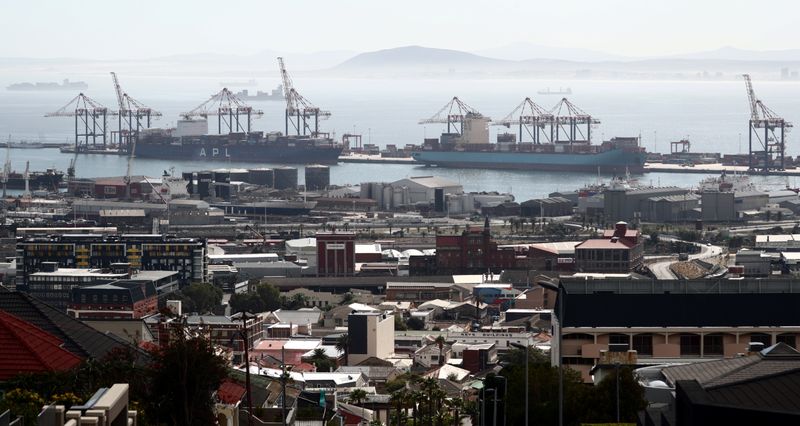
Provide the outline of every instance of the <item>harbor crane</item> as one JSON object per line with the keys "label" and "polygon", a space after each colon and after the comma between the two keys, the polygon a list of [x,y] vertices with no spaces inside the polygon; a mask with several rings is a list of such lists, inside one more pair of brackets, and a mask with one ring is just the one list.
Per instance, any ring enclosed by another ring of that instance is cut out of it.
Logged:
{"label": "harbor crane", "polygon": [[117,113],[118,117],[118,128],[119,146],[120,150],[130,147],[133,138],[137,138],[142,128],[149,128],[151,125],[151,118],[157,118],[162,116],[162,113],[146,106],[123,91],[115,72],[111,72],[119,109]]}
{"label": "harbor crane", "polygon": [[598,125],[600,121],[594,118],[589,114],[582,110],[572,103],[566,98],[562,98],[550,111],[553,117],[553,126],[555,130],[553,141],[554,143],[587,144],[591,143],[591,130],[593,126]]}
{"label": "harbor crane", "polygon": [[[286,102],[285,119],[285,131],[286,135],[290,135],[290,125],[295,133],[299,136],[309,134],[313,137],[319,136],[319,121],[331,117],[330,111],[322,110],[314,105],[300,94],[295,88],[291,79],[287,71],[282,57],[277,58],[282,79],[284,96]],[[313,131],[310,122],[313,117]]]}
{"label": "harbor crane", "polygon": [[491,121],[490,117],[485,117],[478,111],[462,101],[456,96],[442,108],[432,117],[419,121],[419,124],[442,123],[447,124],[447,134],[454,132],[460,135],[463,134],[465,122],[467,118],[484,118],[489,121]]}
{"label": "harbor crane", "polygon": [[[750,107],[749,132],[749,150],[748,154],[749,170],[754,171],[758,169],[765,173],[771,170],[785,170],[785,136],[793,126],[791,122],[787,121],[765,105],[755,94],[749,74],[743,74]],[[754,136],[757,143],[756,152],[753,148]]]}
{"label": "harbor crane", "polygon": [[550,112],[534,102],[527,96],[515,109],[504,118],[493,123],[493,125],[504,126],[509,128],[513,125],[519,125],[519,143],[524,142],[524,135],[526,134],[531,138],[533,143],[538,144],[542,143],[542,136],[545,143],[552,143],[554,136],[554,117]]}
{"label": "harbor crane", "polygon": [[206,119],[210,116],[217,116],[218,120],[218,132],[222,134],[224,128],[230,133],[250,133],[252,128],[252,120],[263,116],[263,111],[255,109],[247,104],[227,88],[223,88],[221,91],[211,96],[208,100],[192,110],[181,114],[184,119],[189,120],[198,117]]}
{"label": "harbor crane", "polygon": [[10,150],[11,142],[11,138],[9,134],[9,140],[7,144],[6,151],[6,157],[2,173],[2,186],[3,184],[2,192],[2,196],[4,200],[7,195],[7,185],[11,172]]}
{"label": "harbor crane", "polygon": [[45,114],[45,117],[74,117],[75,123],[75,151],[88,150],[90,138],[95,148],[100,138],[103,148],[106,148],[107,116],[117,114],[98,102],[80,92],[79,94],[58,110],[51,113]]}

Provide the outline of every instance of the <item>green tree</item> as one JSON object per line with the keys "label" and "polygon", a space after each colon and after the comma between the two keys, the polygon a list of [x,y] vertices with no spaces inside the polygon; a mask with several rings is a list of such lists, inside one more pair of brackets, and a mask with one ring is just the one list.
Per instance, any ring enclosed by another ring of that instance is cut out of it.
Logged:
{"label": "green tree", "polygon": [[265,311],[273,311],[281,308],[280,299],[280,291],[275,287],[270,284],[263,284],[256,287],[256,292],[259,297],[264,304]]}
{"label": "green tree", "polygon": [[408,330],[408,328],[404,321],[403,322],[402,316],[398,314],[394,316],[395,321],[394,322],[394,327],[395,331],[404,331]]}
{"label": "green tree", "polygon": [[338,350],[344,354],[344,364],[349,366],[349,334],[341,334],[337,339],[335,346],[337,350]]}
{"label": "green tree", "polygon": [[25,389],[14,388],[5,393],[0,401],[0,412],[8,410],[15,415],[23,418],[23,424],[28,425],[36,424],[36,419],[45,401],[38,393]]}
{"label": "green tree", "polygon": [[438,335],[440,336],[437,336],[434,342],[438,347],[439,351],[439,361],[438,363],[441,367],[444,363],[444,357],[443,348],[446,342],[446,338],[442,335]]}
{"label": "green tree", "polygon": [[245,293],[243,294],[233,294],[230,299],[229,303],[232,312],[236,313],[241,312],[246,312],[257,313],[266,311],[265,305],[259,296],[254,293]]}
{"label": "green tree", "polygon": [[317,371],[322,372],[329,372],[333,370],[334,364],[333,360],[329,357],[328,357],[323,348],[315,348],[310,359],[316,368]]}
{"label": "green tree", "polygon": [[153,361],[150,374],[150,381],[154,394],[149,402],[151,406],[148,411],[157,424],[166,422],[175,425],[215,424],[213,393],[219,388],[221,380],[228,374],[225,360],[215,354],[215,349],[209,341],[201,337],[186,337],[183,327],[175,327],[171,333],[169,343],[153,353]]}
{"label": "green tree", "polygon": [[413,317],[408,320],[406,324],[409,329],[416,330],[421,330],[425,329],[425,325],[424,321],[419,319],[420,318]]}
{"label": "green tree", "polygon": [[189,312],[199,312],[203,313],[212,311],[213,309],[221,304],[223,292],[220,288],[212,284],[202,283],[194,283],[183,289],[179,292],[185,297],[180,298],[186,303],[188,301],[189,306],[185,310]]}

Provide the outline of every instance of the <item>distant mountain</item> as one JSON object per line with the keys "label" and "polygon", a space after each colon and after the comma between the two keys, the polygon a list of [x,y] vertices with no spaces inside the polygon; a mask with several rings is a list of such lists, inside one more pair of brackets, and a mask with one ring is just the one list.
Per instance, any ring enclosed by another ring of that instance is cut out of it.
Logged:
{"label": "distant mountain", "polygon": [[518,61],[536,59],[549,59],[582,62],[617,61],[632,60],[637,58],[627,57],[589,49],[581,48],[565,48],[539,45],[525,42],[516,42],[506,45],[492,48],[473,51],[475,54],[487,57],[507,60]]}
{"label": "distant mountain", "polygon": [[423,46],[406,46],[396,48],[381,50],[359,54],[345,61],[335,68],[342,70],[380,68],[392,68],[396,69],[419,68],[434,66],[438,68],[449,67],[491,67],[505,65],[508,61],[480,56],[472,53],[454,50],[422,47]]}
{"label": "distant mountain", "polygon": [[787,61],[800,61],[800,49],[772,50],[748,50],[728,46],[717,49],[708,51],[671,55],[664,58],[704,60],[720,60],[743,61],[770,61],[774,62]]}

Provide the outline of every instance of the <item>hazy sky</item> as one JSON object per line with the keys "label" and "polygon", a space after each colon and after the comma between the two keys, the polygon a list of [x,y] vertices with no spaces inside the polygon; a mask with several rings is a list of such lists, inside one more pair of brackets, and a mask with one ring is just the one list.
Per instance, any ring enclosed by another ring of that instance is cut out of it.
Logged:
{"label": "hazy sky", "polygon": [[630,56],[649,56],[714,49],[723,46],[764,50],[798,48],[800,3],[792,0],[683,0],[663,1],[641,0],[457,1],[307,0],[261,1],[93,0],[0,0],[2,15],[0,56],[115,58],[136,58],[199,52],[251,54],[264,50],[284,52],[310,52],[324,50],[346,50],[365,51],[413,44],[472,51],[521,41],[555,47],[582,47]]}

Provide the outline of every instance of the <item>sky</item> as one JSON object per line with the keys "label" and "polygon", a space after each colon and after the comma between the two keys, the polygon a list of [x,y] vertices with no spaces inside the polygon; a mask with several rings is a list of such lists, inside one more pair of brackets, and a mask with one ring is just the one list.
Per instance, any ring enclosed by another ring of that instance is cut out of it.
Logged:
{"label": "sky", "polygon": [[581,47],[624,56],[643,57],[711,50],[725,46],[758,50],[790,49],[800,47],[799,2],[792,0],[678,0],[666,1],[644,0],[530,0],[462,1],[305,0],[276,1],[138,0],[119,1],[113,0],[0,0],[4,21],[0,28],[0,57],[77,57],[97,59],[132,59],[192,53],[224,53],[248,55],[264,51],[303,53],[334,50],[367,51],[410,45],[477,51],[519,42],[556,47]]}

